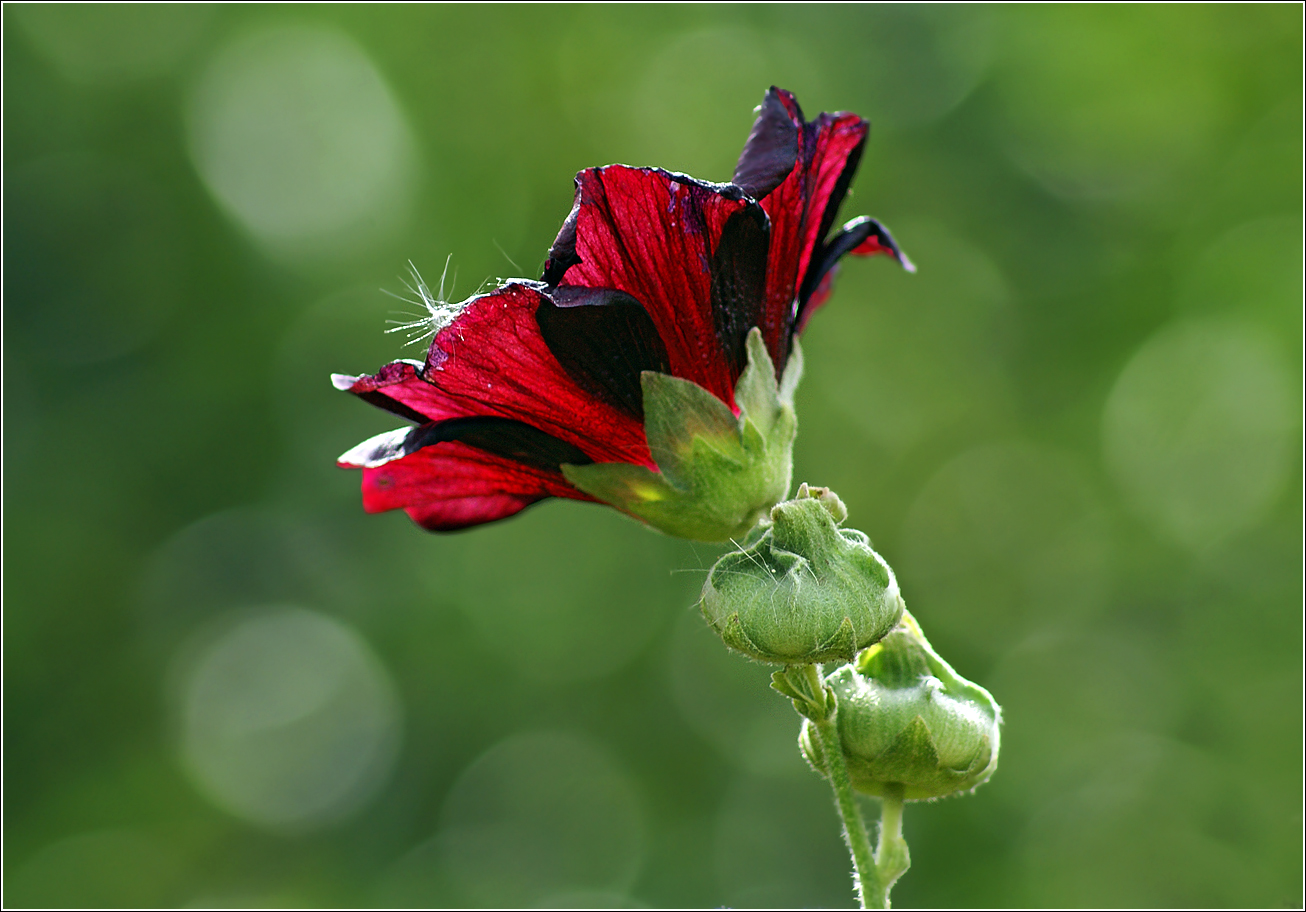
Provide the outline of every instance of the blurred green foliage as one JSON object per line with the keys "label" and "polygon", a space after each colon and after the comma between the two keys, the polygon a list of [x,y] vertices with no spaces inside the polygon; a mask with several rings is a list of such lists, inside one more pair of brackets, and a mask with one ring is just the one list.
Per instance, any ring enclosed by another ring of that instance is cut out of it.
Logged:
{"label": "blurred green foliage", "polygon": [[144,7],[4,6],[4,898],[8,905],[851,905],[848,865],[827,789],[797,754],[798,717],[766,686],[767,670],[724,652],[692,607],[717,550],[659,537],[607,508],[550,501],[511,521],[449,537],[421,533],[401,514],[364,516],[354,475],[333,468],[334,456],[393,420],[330,387],[328,372],[363,372],[417,350],[384,333],[409,258],[434,283],[447,261],[458,298],[500,275],[534,275],[570,204],[575,170],[616,160],[726,179],[766,86],[791,88],[809,111],[853,109],[873,121],[872,141],[845,213],[881,217],[921,268],[914,277],[883,261],[845,263],[834,297],[807,332],[795,479],[834,487],[896,571],[907,603],[943,656],[1004,704],[1001,768],[974,796],[908,807],[905,824],[914,864],[893,895],[899,906],[1301,906],[1301,7],[1291,5],[1002,7],[730,6]]}

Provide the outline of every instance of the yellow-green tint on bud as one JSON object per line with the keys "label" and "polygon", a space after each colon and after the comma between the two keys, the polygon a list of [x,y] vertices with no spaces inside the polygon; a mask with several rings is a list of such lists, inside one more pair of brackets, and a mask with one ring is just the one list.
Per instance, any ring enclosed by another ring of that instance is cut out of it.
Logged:
{"label": "yellow-green tint on bud", "polygon": [[783,376],[779,381],[759,329],[751,329],[746,341],[748,362],[736,385],[735,400],[740,410],[738,417],[716,396],[691,381],[645,370],[641,376],[646,436],[658,472],[628,463],[564,464],[561,469],[570,484],[668,534],[699,541],[723,542],[746,535],[774,504],[786,498],[792,479],[792,447],[797,428],[792,398],[802,371],[802,355],[796,340]]}
{"label": "yellow-green tint on bud", "polygon": [[[931,647],[913,618],[904,612],[901,622],[890,634],[858,656],[855,663],[838,668],[825,678],[837,697],[837,725],[850,778],[855,789],[877,797],[901,788],[905,800],[933,799],[975,788],[989,779],[998,765],[1001,709],[986,690],[960,677]],[[825,763],[820,738],[806,721],[798,742],[811,766],[825,774]]]}
{"label": "yellow-green tint on bud", "polygon": [[796,498],[771,509],[769,524],[753,544],[724,555],[710,571],[701,598],[702,615],[729,647],[762,662],[792,665],[851,660],[860,649],[877,642],[896,626],[904,608],[892,570],[873,549],[863,532],[838,527],[847,512],[839,498],[827,489],[801,486]]}

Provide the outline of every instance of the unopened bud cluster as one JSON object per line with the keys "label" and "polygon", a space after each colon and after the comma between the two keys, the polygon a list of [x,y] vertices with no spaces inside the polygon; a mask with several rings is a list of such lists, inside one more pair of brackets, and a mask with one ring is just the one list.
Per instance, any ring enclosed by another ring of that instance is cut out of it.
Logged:
{"label": "unopened bud cluster", "polygon": [[[841,527],[848,513],[840,499],[827,489],[801,485],[795,499],[776,505],[745,547],[725,555],[713,567],[704,586],[701,607],[705,619],[729,647],[762,662],[786,666],[776,677],[776,689],[792,698],[805,719],[799,745],[810,764],[825,776],[830,774],[816,726],[833,715],[852,787],[874,796],[894,795],[907,800],[931,799],[972,789],[987,780],[997,767],[1001,709],[986,690],[960,677],[931,647],[914,618],[906,613],[893,572],[861,532]],[[817,670],[800,676],[799,667],[833,661],[844,663],[821,680]]]}

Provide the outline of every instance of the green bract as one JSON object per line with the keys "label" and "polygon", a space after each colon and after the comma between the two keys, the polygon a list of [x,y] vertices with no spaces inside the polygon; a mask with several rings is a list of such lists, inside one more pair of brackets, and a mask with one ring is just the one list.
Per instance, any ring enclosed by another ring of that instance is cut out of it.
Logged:
{"label": "green bract", "polygon": [[746,339],[748,362],[734,390],[739,416],[714,395],[691,381],[649,371],[641,373],[646,438],[659,472],[625,462],[561,466],[566,479],[577,488],[673,536],[702,541],[725,541],[744,536],[773,505],[787,496],[792,476],[792,448],[797,426],[792,397],[802,372],[802,356],[796,339],[784,374],[779,382],[759,329],[753,328]]}
{"label": "green bract", "polygon": [[864,533],[837,525],[848,515],[841,501],[828,490],[801,485],[796,499],[776,505],[770,512],[770,524],[752,546],[725,555],[713,567],[704,586],[701,607],[704,617],[729,647],[761,661],[774,664],[797,665],[835,660],[848,661],[861,649],[880,640],[896,625],[904,607],[891,568],[870,546]]}
{"label": "green bract", "polygon": [[[930,799],[972,789],[988,780],[997,767],[1001,710],[987,690],[960,677],[931,647],[913,618],[905,612],[900,623],[887,637],[861,654],[855,664],[840,667],[824,679],[836,694],[838,731],[853,787],[867,794],[884,795],[887,786],[902,786],[904,799]],[[821,744],[809,721],[805,723],[798,743],[812,766],[825,775],[826,768]]]}

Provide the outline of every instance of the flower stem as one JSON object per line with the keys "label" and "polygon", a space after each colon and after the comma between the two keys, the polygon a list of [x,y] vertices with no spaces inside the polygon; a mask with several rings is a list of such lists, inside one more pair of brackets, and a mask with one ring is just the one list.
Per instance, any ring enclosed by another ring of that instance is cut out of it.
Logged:
{"label": "flower stem", "polygon": [[870,897],[871,903],[870,908],[889,909],[889,893],[896,880],[910,867],[910,858],[907,845],[902,835],[903,788],[902,784],[890,784],[881,798],[881,819],[878,844],[875,856],[877,878],[875,882],[876,893]]}
{"label": "flower stem", "polygon": [[[836,716],[832,715],[829,719],[813,722],[819,735],[829,777],[835,796],[836,804],[842,819],[845,839],[852,857],[857,893],[861,908],[885,908],[882,901],[887,892],[880,885],[879,874],[872,853],[869,838],[850,781],[837,728]],[[880,897],[881,905],[872,904],[876,897]]]}
{"label": "flower stem", "polygon": [[852,787],[837,723],[838,704],[833,691],[825,685],[819,665],[806,664],[786,667],[772,676],[772,687],[792,700],[797,711],[811,722],[817,733],[827,776],[831,784],[842,821],[845,839],[852,857],[856,890],[861,908],[888,909],[888,890],[909,865],[906,843],[901,837],[902,785],[889,785],[889,791],[882,800],[882,817],[878,850],[873,854],[865,825]]}

